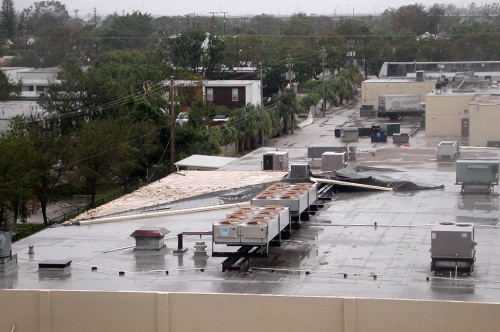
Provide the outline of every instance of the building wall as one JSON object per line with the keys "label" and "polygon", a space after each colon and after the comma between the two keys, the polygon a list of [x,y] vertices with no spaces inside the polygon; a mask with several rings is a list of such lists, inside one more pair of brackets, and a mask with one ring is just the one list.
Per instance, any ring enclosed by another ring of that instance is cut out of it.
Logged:
{"label": "building wall", "polygon": [[441,331],[469,332],[474,331],[497,331],[500,324],[500,303],[481,303],[434,301],[320,297],[279,296],[224,294],[121,292],[23,290],[0,290],[0,331],[75,332],[86,331],[101,332],[127,331],[156,332],[177,332],[194,331],[215,332],[236,330],[240,332],[273,331],[301,332],[305,331],[324,332],[377,332],[400,331],[408,332]]}
{"label": "building wall", "polygon": [[474,94],[470,93],[468,94],[428,94],[426,97],[426,115],[425,119],[426,129],[426,134],[430,136],[461,136],[461,118],[469,118],[469,114],[468,110],[470,101],[474,98]]}
{"label": "building wall", "polygon": [[500,105],[494,104],[481,104],[472,102],[469,107],[470,126],[469,128],[470,132],[469,137],[469,145],[474,146],[487,146],[487,141],[500,141]]}
{"label": "building wall", "polygon": [[259,107],[261,103],[261,101],[260,80],[246,86],[246,104],[250,104]]}
{"label": "building wall", "polygon": [[422,103],[426,101],[426,95],[435,88],[435,81],[427,81],[419,82],[411,81],[405,82],[399,81],[393,82],[382,80],[370,80],[362,82],[362,105],[373,105],[378,112],[378,98],[380,95],[417,94],[421,96]]}
{"label": "building wall", "polygon": [[[245,86],[233,87],[209,87],[213,89],[213,103],[218,106],[226,106],[230,109],[234,109],[242,107],[246,105],[245,101],[246,99]],[[238,100],[233,102],[232,98],[232,92],[233,88],[238,89]]]}

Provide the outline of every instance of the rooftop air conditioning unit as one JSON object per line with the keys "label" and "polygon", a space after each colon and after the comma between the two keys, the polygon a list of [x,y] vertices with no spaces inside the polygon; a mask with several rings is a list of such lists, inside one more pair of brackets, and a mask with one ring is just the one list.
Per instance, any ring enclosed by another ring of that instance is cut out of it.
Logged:
{"label": "rooftop air conditioning unit", "polygon": [[288,170],[289,166],[289,161],[288,152],[284,151],[274,151],[272,152],[268,152],[263,154],[263,170]]}
{"label": "rooftop air conditioning unit", "polygon": [[322,156],[322,163],[321,170],[324,171],[335,171],[339,169],[343,168],[347,166],[346,157],[346,153],[332,152],[325,152]]}
{"label": "rooftop air conditioning unit", "polygon": [[293,179],[302,178],[308,178],[310,175],[310,165],[307,163],[295,163],[290,166],[291,167],[290,178],[295,178]]}
{"label": "rooftop air conditioning unit", "polygon": [[421,82],[419,81],[424,81],[424,71],[416,71],[416,81]]}
{"label": "rooftop air conditioning unit", "polygon": [[0,229],[0,258],[10,257],[11,256],[12,238],[12,232],[8,229]]}

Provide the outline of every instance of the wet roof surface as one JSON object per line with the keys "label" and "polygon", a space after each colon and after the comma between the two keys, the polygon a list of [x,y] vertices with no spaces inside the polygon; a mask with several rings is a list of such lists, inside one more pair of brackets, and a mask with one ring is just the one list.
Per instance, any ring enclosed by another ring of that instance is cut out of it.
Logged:
{"label": "wet roof surface", "polygon": [[[297,230],[279,247],[270,247],[268,259],[254,259],[251,263],[252,272],[222,271],[221,264],[224,258],[211,257],[212,247],[211,236],[202,236],[208,247],[208,256],[197,257],[194,253],[194,246],[199,236],[184,237],[185,254],[175,254],[178,233],[189,231],[210,231],[213,223],[234,210],[228,209],[176,215],[144,216],[133,220],[51,228],[15,243],[12,251],[18,255],[18,268],[16,273],[0,278],[0,288],[29,289],[151,291],[340,296],[353,297],[449,300],[483,302],[500,302],[500,237],[498,196],[474,195],[463,196],[455,182],[455,164],[451,162],[436,162],[436,147],[439,141],[458,140],[453,137],[426,137],[422,131],[411,137],[409,146],[389,143],[372,143],[368,137],[348,144],[357,148],[357,160],[349,164],[383,168],[383,176],[431,185],[444,185],[444,189],[406,192],[339,192]],[[278,149],[289,152],[290,163],[308,161],[315,173],[319,172],[321,159],[307,159],[307,146],[341,146],[346,145],[332,135],[337,126],[370,126],[387,120],[376,118],[358,118],[357,110],[348,107],[315,119],[313,124],[290,135],[267,141],[267,146],[236,160],[217,173],[227,179],[230,171],[254,171],[262,169],[262,153]],[[431,229],[434,224],[445,221],[475,223],[476,259],[474,273],[469,277],[435,277],[430,270]],[[171,232],[165,236],[166,247],[158,251],[133,250],[135,240],[129,234],[142,227],[164,227]],[[40,274],[37,263],[47,260],[72,260],[72,270]],[[488,157],[500,158],[499,149],[465,148],[460,151],[463,158]],[[413,118],[400,123],[402,128],[408,129],[415,123]],[[237,248],[216,245],[215,251],[232,250]],[[236,182],[244,174],[236,172],[231,181]],[[29,245],[34,245],[34,255],[27,254]],[[172,204],[172,209],[185,208],[183,204]],[[173,175],[185,180],[187,176]]]}
{"label": "wet roof surface", "polygon": [[[253,259],[251,263],[252,272],[222,271],[221,264],[224,258],[211,257],[212,246],[211,237],[202,236],[208,246],[208,256],[197,257],[194,253],[195,241],[200,240],[200,236],[189,236],[184,239],[188,252],[176,255],[177,233],[189,231],[210,231],[213,222],[222,218],[234,209],[201,212],[173,216],[147,217],[135,220],[76,226],[61,226],[49,229],[14,244],[13,251],[18,254],[18,273],[0,279],[2,288],[198,292],[340,296],[413,299],[430,299],[487,302],[500,302],[500,260],[497,255],[500,250],[500,229],[495,227],[498,223],[498,196],[475,195],[463,196],[455,182],[455,167],[453,162],[437,163],[431,159],[436,150],[414,150],[412,157],[419,156],[420,162],[406,161],[400,156],[387,159],[382,153],[360,155],[366,165],[385,166],[384,176],[437,185],[445,184],[444,190],[426,190],[410,192],[343,192],[335,194],[316,214],[279,247],[270,247],[268,258]],[[433,224],[445,221],[475,223],[477,248],[475,270],[470,277],[435,277],[430,270],[430,233]],[[157,251],[134,251],[134,240],[130,235],[135,229],[146,227],[164,227],[170,231],[165,240],[167,247]],[[38,273],[38,263],[47,260],[73,260],[70,273],[49,275]],[[240,160],[240,164],[247,167],[261,159],[263,151],[257,152]],[[485,150],[473,154],[497,155],[496,149]],[[236,248],[215,245],[215,251],[232,250]],[[28,255],[28,245],[34,245],[35,255]],[[382,151],[390,156],[390,151]]]}

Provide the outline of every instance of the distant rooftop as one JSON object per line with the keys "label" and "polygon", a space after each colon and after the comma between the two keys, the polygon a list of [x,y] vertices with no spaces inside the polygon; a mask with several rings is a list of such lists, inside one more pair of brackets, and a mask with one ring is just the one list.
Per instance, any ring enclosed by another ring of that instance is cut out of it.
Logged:
{"label": "distant rooftop", "polygon": [[181,160],[173,164],[177,167],[177,170],[184,169],[212,170],[215,170],[225,166],[234,161],[238,159],[236,158],[224,157],[220,156],[200,155],[194,154],[187,158]]}

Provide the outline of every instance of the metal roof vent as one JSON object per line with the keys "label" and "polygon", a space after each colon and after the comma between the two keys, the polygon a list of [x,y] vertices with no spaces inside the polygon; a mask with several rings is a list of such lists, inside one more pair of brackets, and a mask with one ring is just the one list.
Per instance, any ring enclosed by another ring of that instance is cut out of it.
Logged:
{"label": "metal roof vent", "polygon": [[164,236],[170,232],[170,231],[163,227],[143,227],[136,230],[129,236],[135,237],[136,243],[135,250],[157,250],[162,249],[165,245],[164,240]]}
{"label": "metal roof vent", "polygon": [[8,229],[0,229],[0,275],[4,275],[10,272],[13,268],[17,267],[17,254],[12,255],[12,249],[11,251],[12,243],[12,232]]}

